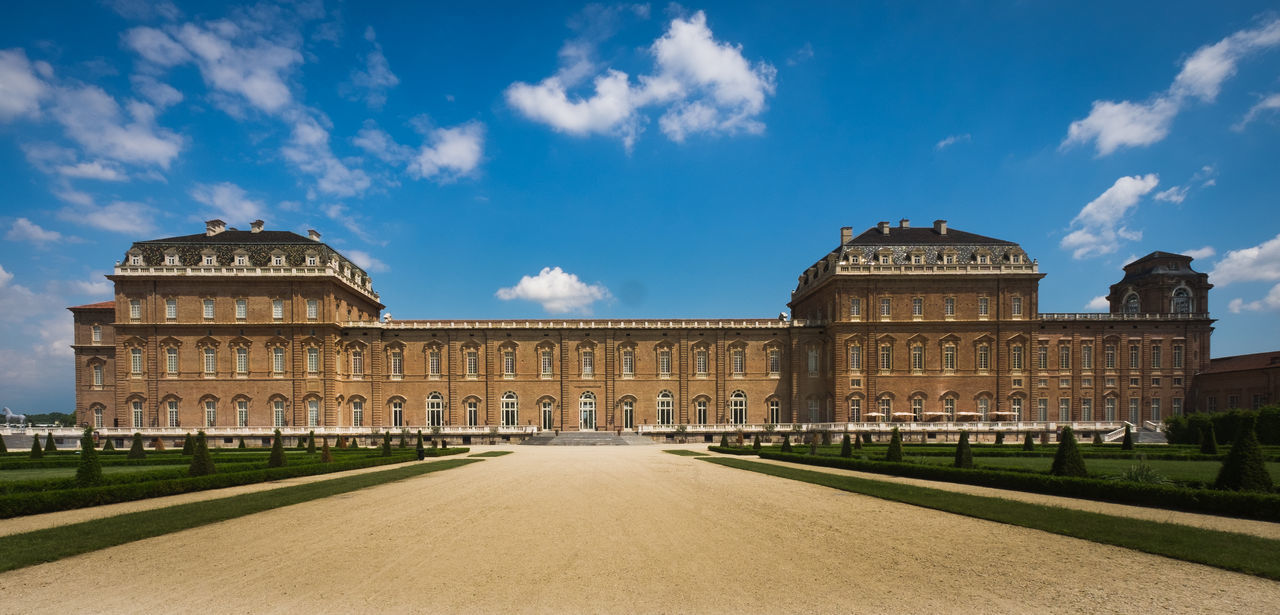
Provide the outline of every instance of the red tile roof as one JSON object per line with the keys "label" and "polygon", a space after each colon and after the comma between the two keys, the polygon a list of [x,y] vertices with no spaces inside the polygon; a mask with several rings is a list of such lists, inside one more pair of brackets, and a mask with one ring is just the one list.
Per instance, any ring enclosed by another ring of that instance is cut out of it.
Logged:
{"label": "red tile roof", "polygon": [[66,309],[73,310],[109,309],[115,309],[115,301],[105,301],[103,302],[70,307]]}
{"label": "red tile roof", "polygon": [[1240,371],[1276,366],[1280,366],[1280,350],[1268,352],[1224,357],[1211,359],[1209,368],[1201,373],[1214,373]]}

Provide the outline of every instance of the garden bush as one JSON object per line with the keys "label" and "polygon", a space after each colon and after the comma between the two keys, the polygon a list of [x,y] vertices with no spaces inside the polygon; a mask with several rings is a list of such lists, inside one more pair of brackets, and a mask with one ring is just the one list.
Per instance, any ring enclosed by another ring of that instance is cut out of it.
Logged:
{"label": "garden bush", "polygon": [[113,442],[113,438],[108,437],[103,439],[104,443],[102,449],[103,452],[114,452],[115,448]]}
{"label": "garden bush", "polygon": [[1225,459],[1215,482],[1215,488],[1243,491],[1254,491],[1269,492],[1272,487],[1272,481],[1265,464],[1254,430],[1252,419],[1247,419],[1244,424],[1238,425],[1238,435]]}
{"label": "garden bush", "polygon": [[1022,451],[1034,451],[1035,449],[1033,438],[1031,432],[1026,432],[1022,446]]}
{"label": "garden bush", "polygon": [[818,455],[818,438],[815,433],[810,439],[809,445],[809,455]]}
{"label": "garden bush", "polygon": [[416,440],[416,445],[415,447],[416,451],[420,453],[425,450],[423,435],[421,430],[418,430]]}
{"label": "garden bush", "polygon": [[185,456],[194,454],[195,450],[195,442],[191,433],[186,433],[182,450],[182,454]]}
{"label": "garden bush", "polygon": [[1134,445],[1131,427],[1126,422],[1124,435],[1122,443],[1121,450],[1128,451],[1134,450]]}
{"label": "garden bush", "polygon": [[57,449],[52,433],[48,432],[44,448],[44,453],[52,453],[57,451]]}
{"label": "garden bush", "polygon": [[309,432],[307,439],[307,454],[315,454],[317,450],[315,439],[314,430]]}
{"label": "garden bush", "polygon": [[29,456],[30,459],[42,459],[45,453],[41,447],[38,435],[32,437],[32,447]]}
{"label": "garden bush", "polygon": [[300,437],[297,439],[296,448],[299,450],[305,450],[306,442],[305,437]]}
{"label": "garden bush", "polygon": [[1201,435],[1200,450],[1201,454],[1214,455],[1219,453],[1215,430],[1212,422],[1206,422],[1202,427]]}
{"label": "garden bush", "polygon": [[0,454],[4,454],[8,452],[7,447],[2,436],[0,436]]}
{"label": "garden bush", "polygon": [[1061,438],[1053,462],[1050,473],[1056,476],[1076,476],[1080,477],[1087,476],[1087,471],[1076,441],[1073,430],[1068,426],[1063,428]]}
{"label": "garden bush", "polygon": [[840,456],[847,458],[852,456],[852,443],[849,434],[846,433],[842,438]]}
{"label": "garden bush", "polygon": [[821,434],[821,445],[829,445],[832,443],[831,438],[831,433],[824,430]]}
{"label": "garden bush", "polygon": [[863,447],[863,442],[862,438],[860,434],[855,433],[853,436],[853,448],[856,450],[861,450]]}
{"label": "garden bush", "polygon": [[868,444],[872,444],[872,438],[870,432],[864,432],[862,435],[863,443]]}
{"label": "garden bush", "polygon": [[792,452],[792,447],[789,438],[789,434],[785,434],[781,446],[781,452],[788,453]]}
{"label": "garden bush", "polygon": [[126,458],[133,460],[138,460],[145,459],[146,455],[145,449],[144,449],[142,436],[140,432],[135,432],[132,438],[131,447]]}
{"label": "garden bush", "polygon": [[1101,432],[1094,432],[1092,440],[1092,445],[1103,445],[1104,441]]}
{"label": "garden bush", "polygon": [[752,446],[753,450],[758,451],[762,448],[761,438],[758,433],[753,436]]}
{"label": "garden bush", "polygon": [[901,462],[903,458],[901,435],[898,427],[894,427],[892,433],[888,449],[886,455],[886,461],[893,462]]}
{"label": "garden bush", "polygon": [[969,433],[966,431],[961,431],[959,441],[956,447],[953,466],[957,468],[973,468],[973,457],[969,441]]}
{"label": "garden bush", "polygon": [[389,457],[392,455],[391,440],[391,436],[389,432],[384,432],[384,437],[382,445],[382,450],[381,455],[384,457]]}
{"label": "garden bush", "polygon": [[191,463],[188,469],[189,476],[205,476],[216,472],[215,466],[208,447],[206,435],[204,431],[199,431],[196,437],[192,457]]}
{"label": "garden bush", "polygon": [[996,432],[995,443],[997,445],[1003,445],[1005,436],[1004,432]]}
{"label": "garden bush", "polygon": [[323,444],[321,448],[320,459],[320,463],[324,463],[327,464],[332,462],[333,458],[327,442],[327,436],[322,439]]}
{"label": "garden bush", "polygon": [[402,430],[400,433],[399,443],[398,448],[403,449],[407,447],[407,430]]}
{"label": "garden bush", "polygon": [[81,451],[75,480],[78,486],[89,486],[97,484],[102,481],[102,470],[98,455],[93,439],[93,433],[92,428],[86,428],[80,441],[81,445]]}
{"label": "garden bush", "polygon": [[734,455],[755,455],[759,452],[752,449],[743,447],[733,447],[709,446],[708,451]]}
{"label": "garden bush", "polygon": [[237,449],[247,449],[247,446],[245,441],[243,437],[241,436],[238,441]]}
{"label": "garden bush", "polygon": [[721,438],[720,439],[719,446],[728,448],[729,444],[726,434],[722,434]]}
{"label": "garden bush", "polygon": [[268,460],[268,468],[283,467],[286,464],[281,431],[277,428],[274,432],[273,442]]}

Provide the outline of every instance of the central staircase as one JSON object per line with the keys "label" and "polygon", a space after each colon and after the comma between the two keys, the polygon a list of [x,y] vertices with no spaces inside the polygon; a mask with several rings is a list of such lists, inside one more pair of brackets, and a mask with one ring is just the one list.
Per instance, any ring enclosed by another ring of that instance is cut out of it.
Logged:
{"label": "central staircase", "polygon": [[631,431],[622,431],[620,436],[617,432],[607,431],[566,431],[558,434],[551,432],[544,432],[525,440],[520,444],[527,445],[575,446],[607,446],[648,445],[655,444],[649,438],[641,436]]}

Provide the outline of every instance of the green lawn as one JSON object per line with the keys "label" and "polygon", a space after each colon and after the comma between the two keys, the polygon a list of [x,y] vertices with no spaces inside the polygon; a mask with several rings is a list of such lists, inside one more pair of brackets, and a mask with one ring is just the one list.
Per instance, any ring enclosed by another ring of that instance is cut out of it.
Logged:
{"label": "green lawn", "polygon": [[[1215,481],[1222,463],[1215,461],[1189,461],[1149,460],[1145,462],[1163,476],[1174,481],[1210,483]],[[1052,458],[1044,457],[974,457],[974,466],[995,469],[1021,469],[1048,472],[1052,464]],[[1085,459],[1085,465],[1091,475],[1114,476],[1137,464],[1139,460],[1113,459]],[[913,457],[907,454],[906,459],[913,462],[940,465],[950,465],[954,459],[947,457]],[[1270,462],[1266,465],[1275,482],[1280,483],[1280,463]]]}
{"label": "green lawn", "polygon": [[708,455],[709,453],[701,451],[682,449],[670,449],[668,450],[664,450],[663,452],[679,456],[699,457]]}
{"label": "green lawn", "polygon": [[[69,478],[75,478],[77,467],[62,467],[60,468],[48,468],[5,470],[0,471],[0,482]],[[122,474],[138,472],[146,472],[169,468],[177,466],[139,465],[141,466],[106,466],[102,468],[104,475]]]}

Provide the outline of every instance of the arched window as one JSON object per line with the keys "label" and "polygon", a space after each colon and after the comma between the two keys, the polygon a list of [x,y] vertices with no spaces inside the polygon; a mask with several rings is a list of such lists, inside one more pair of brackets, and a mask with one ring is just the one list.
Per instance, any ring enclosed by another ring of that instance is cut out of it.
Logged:
{"label": "arched window", "polygon": [[217,401],[210,399],[204,402],[205,414],[205,427],[212,427],[216,425],[217,409]]}
{"label": "arched window", "polygon": [[1123,311],[1124,313],[1135,314],[1139,312],[1139,296],[1135,293],[1130,293],[1124,298]]}
{"label": "arched window", "polygon": [[596,402],[595,395],[589,391],[583,393],[580,397],[579,405],[580,409],[580,429],[585,430],[594,430],[596,422]]}
{"label": "arched window", "polygon": [[862,399],[860,398],[854,397],[849,399],[849,422],[861,422],[862,418]]}
{"label": "arched window", "polygon": [[657,397],[657,420],[659,425],[669,425],[673,424],[673,395],[668,391],[664,390],[659,393]]}
{"label": "arched window", "polygon": [[1174,313],[1192,313],[1193,305],[1190,293],[1185,287],[1180,287],[1173,292],[1172,307],[1171,311]]}
{"label": "arched window", "polygon": [[729,400],[731,423],[741,425],[747,423],[747,399],[745,394],[741,391],[734,391],[731,395]]}
{"label": "arched window", "polygon": [[768,401],[769,422],[775,425],[780,422],[780,401],[776,399],[772,399]]}
{"label": "arched window", "polygon": [[918,422],[923,420],[923,398],[919,397],[913,397],[911,400],[911,411],[913,416],[913,420]]}
{"label": "arched window", "polygon": [[518,399],[515,393],[508,391],[503,394],[501,398],[501,407],[500,424],[506,426],[513,426],[518,424]]}
{"label": "arched window", "polygon": [[398,399],[391,401],[392,417],[392,425],[396,427],[402,427],[404,424],[404,416],[403,411],[404,405],[403,400]]}
{"label": "arched window", "polygon": [[443,397],[437,392],[433,392],[426,397],[426,422],[429,427],[439,427],[443,425]]}
{"label": "arched window", "polygon": [[248,400],[243,399],[239,399],[235,401],[237,416],[237,421],[236,425],[239,427],[247,427],[249,418]]}
{"label": "arched window", "polygon": [[955,421],[956,405],[956,398],[951,396],[943,398],[943,410],[946,416],[945,417],[947,421]]}
{"label": "arched window", "polygon": [[[274,427],[286,427],[285,402],[283,399],[277,399],[272,402],[273,412],[273,423]],[[355,401],[353,404],[353,419],[352,426],[362,426],[363,406],[363,401]]]}
{"label": "arched window", "polygon": [[[311,398],[306,401],[307,409],[307,417],[309,427],[315,427],[319,425],[320,419],[320,407],[319,400],[315,398]],[[403,406],[401,402],[396,402],[401,404],[401,421],[395,424],[398,426],[403,425]]]}
{"label": "arched window", "polygon": [[977,399],[978,412],[981,420],[985,421],[988,420],[990,408],[990,400],[985,397]]}
{"label": "arched window", "polygon": [[104,410],[102,406],[96,406],[92,409],[93,417],[93,424],[95,428],[102,428],[104,420],[103,414],[103,410]]}
{"label": "arched window", "polygon": [[695,401],[695,408],[696,422],[699,424],[708,424],[708,401],[705,399],[699,399]]}

